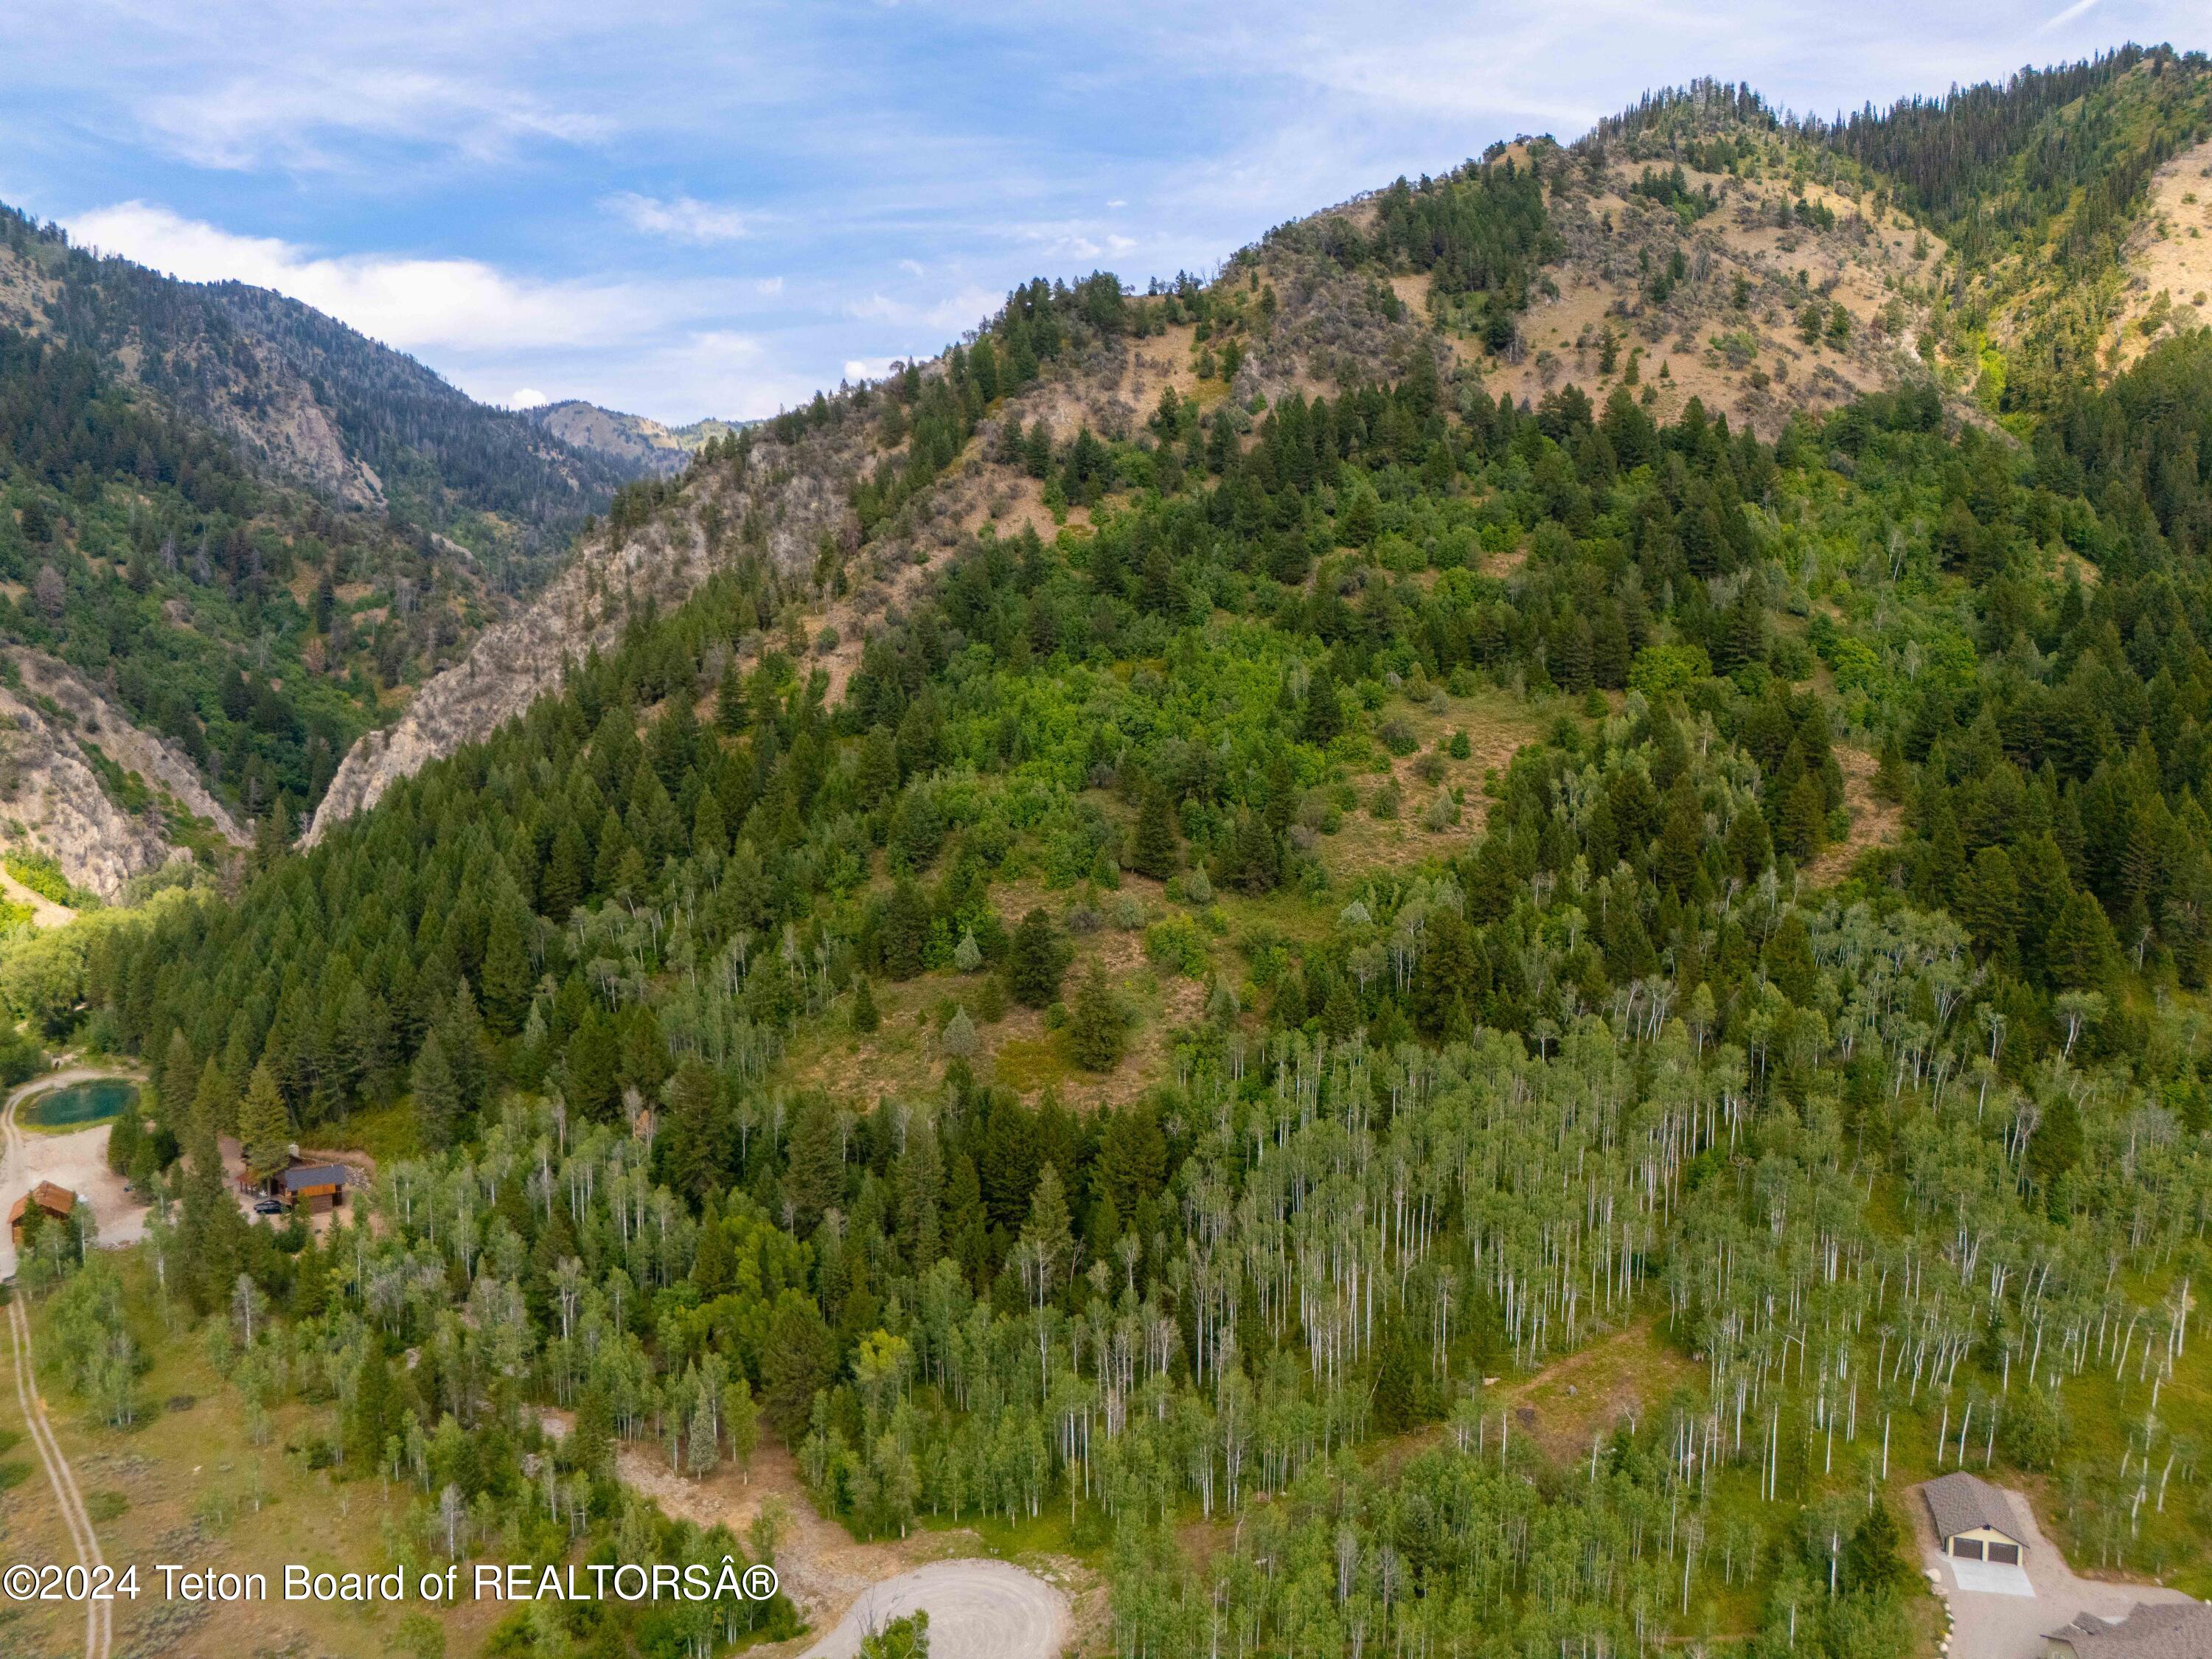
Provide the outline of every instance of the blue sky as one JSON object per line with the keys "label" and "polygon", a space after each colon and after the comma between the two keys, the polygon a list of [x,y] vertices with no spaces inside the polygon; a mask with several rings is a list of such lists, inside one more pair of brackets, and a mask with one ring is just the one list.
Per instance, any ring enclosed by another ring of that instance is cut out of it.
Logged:
{"label": "blue sky", "polygon": [[902,354],[933,351],[976,323],[1018,280],[1109,267],[1133,279],[1210,267],[1271,225],[1406,173],[1439,169],[1522,131],[1571,136],[1645,89],[1704,73],[1749,81],[1787,107],[1831,112],[2138,40],[2212,46],[2203,1],[1706,0],[1546,0],[1546,3],[608,3],[113,0],[15,0],[1,10],[0,199],[70,226],[79,239],[195,279],[231,276],[286,290],[419,357],[477,397],[501,403],[574,396],[672,421],[769,413]]}

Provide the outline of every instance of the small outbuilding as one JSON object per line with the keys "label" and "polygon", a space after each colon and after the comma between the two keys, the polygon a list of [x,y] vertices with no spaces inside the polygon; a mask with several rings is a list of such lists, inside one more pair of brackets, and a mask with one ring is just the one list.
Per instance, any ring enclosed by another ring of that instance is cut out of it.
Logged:
{"label": "small outbuilding", "polygon": [[2022,1564],[2026,1551],[2024,1531],[2015,1516],[2008,1494],[1964,1471],[1955,1471],[1924,1484],[1922,1492],[1943,1553],[1956,1559],[2017,1565]]}
{"label": "small outbuilding", "polygon": [[78,1198],[75,1192],[43,1179],[34,1188],[15,1201],[9,1212],[8,1218],[12,1242],[19,1245],[23,1242],[25,1222],[34,1206],[46,1218],[67,1222],[73,1215]]}
{"label": "small outbuilding", "polygon": [[2045,1634],[2045,1659],[2201,1659],[2212,1653],[2212,1604],[2179,1603],[2136,1604],[2126,1619],[2114,1622],[2085,1612],[2067,1626]]}
{"label": "small outbuilding", "polygon": [[312,1210],[319,1203],[332,1208],[342,1203],[351,1171],[344,1164],[331,1163],[318,1164],[297,1164],[285,1170],[277,1178],[283,1200],[290,1206],[306,1205]]}

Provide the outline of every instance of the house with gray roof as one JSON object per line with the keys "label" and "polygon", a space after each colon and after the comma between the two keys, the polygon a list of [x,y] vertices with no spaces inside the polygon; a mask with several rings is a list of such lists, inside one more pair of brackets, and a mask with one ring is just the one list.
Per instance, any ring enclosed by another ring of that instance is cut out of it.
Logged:
{"label": "house with gray roof", "polygon": [[2126,1619],[2114,1622],[2085,1612],[2063,1628],[2046,1633],[2046,1659],[2206,1659],[2212,1655],[2212,1604],[2183,1603],[2136,1604]]}
{"label": "house with gray roof", "polygon": [[2020,1565],[2025,1556],[2024,1531],[2014,1511],[2010,1498],[2006,1492],[1960,1469],[1926,1483],[1921,1490],[1943,1553],[1956,1559]]}

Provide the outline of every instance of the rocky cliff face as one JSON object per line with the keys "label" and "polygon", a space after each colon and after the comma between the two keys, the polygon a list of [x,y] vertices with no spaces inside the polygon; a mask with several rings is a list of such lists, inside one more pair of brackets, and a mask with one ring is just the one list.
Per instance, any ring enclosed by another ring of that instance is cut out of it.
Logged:
{"label": "rocky cliff face", "polygon": [[140,729],[70,668],[35,651],[16,647],[4,653],[11,675],[0,687],[0,835],[7,843],[49,853],[71,882],[113,899],[131,878],[190,854],[187,842],[201,840],[243,845],[246,837],[222,805],[209,793],[188,759],[163,740]]}
{"label": "rocky cliff face", "polygon": [[613,410],[580,400],[572,399],[523,410],[526,417],[574,450],[603,457],[635,472],[668,477],[679,473],[704,443],[738,429],[731,422],[710,418],[673,428],[646,416]]}
{"label": "rocky cliff face", "polygon": [[303,839],[311,846],[335,823],[369,806],[396,781],[490,732],[557,687],[568,663],[614,643],[631,608],[649,602],[665,608],[688,599],[730,552],[725,531],[749,524],[764,526],[764,548],[782,570],[800,570],[811,564],[825,534],[849,546],[858,538],[847,495],[836,480],[848,470],[851,457],[834,440],[816,436],[793,448],[770,443],[757,447],[741,478],[720,471],[692,482],[681,508],[615,542],[603,535],[584,541],[567,569],[523,611],[480,635],[465,660],[425,684],[398,722],[360,738],[343,761]]}

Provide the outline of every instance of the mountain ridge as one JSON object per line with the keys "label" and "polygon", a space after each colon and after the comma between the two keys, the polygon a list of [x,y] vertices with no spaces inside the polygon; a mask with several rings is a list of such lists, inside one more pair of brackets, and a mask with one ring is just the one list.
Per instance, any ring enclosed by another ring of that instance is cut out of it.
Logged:
{"label": "mountain ridge", "polygon": [[[1277,228],[1230,258],[1217,289],[1268,289],[1268,312],[1251,316],[1231,358],[1194,316],[1103,346],[1079,367],[1061,365],[983,423],[882,539],[872,536],[858,497],[866,453],[846,443],[819,461],[810,496],[816,533],[835,521],[841,556],[860,556],[841,577],[849,592],[800,606],[789,631],[799,660],[813,655],[832,696],[842,688],[870,630],[958,537],[982,526],[1057,532],[1028,462],[1004,451],[1003,433],[1041,428],[1055,446],[1086,433],[1144,437],[1146,412],[1166,390],[1251,422],[1243,408],[1382,378],[1425,351],[1442,380],[1471,376],[1492,392],[1534,402],[1576,386],[1635,387],[1657,417],[1671,418],[1695,398],[1771,434],[1798,409],[1833,409],[1855,396],[1927,376],[1910,342],[1930,308],[1923,295],[1943,251],[1935,238],[1907,239],[1820,179],[1797,181],[1784,161],[1804,139],[1762,114],[1736,161],[1777,167],[1770,179],[1678,169],[1655,191],[1652,164],[1681,143],[1628,142],[1602,125],[1577,149],[1547,140],[1492,146],[1482,161],[1415,188],[1404,179]],[[556,681],[546,663],[576,659],[610,637],[607,617],[579,632],[552,614],[572,600],[547,598],[516,634],[532,641],[523,696],[485,696],[501,672],[490,653],[433,682],[392,733],[363,739],[310,827],[311,842],[420,763],[485,734]],[[1456,295],[1406,236],[1374,235],[1378,220],[1475,185],[1483,198],[1518,188],[1491,180],[1546,171],[1551,258],[1498,252],[1504,287],[1462,283]],[[720,541],[697,532],[717,456],[738,453],[727,443],[702,445],[653,508],[693,524],[672,539],[686,548]],[[636,582],[655,556],[646,544],[625,553],[606,532],[580,541],[576,562],[620,565],[618,589]],[[659,605],[688,591],[714,567],[685,559],[647,585]],[[912,450],[902,430],[886,431],[877,472],[904,467]],[[1711,276],[1715,261],[1758,281],[1743,304]],[[785,576],[801,577],[813,550],[785,541]],[[1823,320],[1812,342],[1799,338],[1803,308],[1818,302]],[[949,352],[909,371],[907,379],[944,377]],[[750,430],[800,430],[805,410]],[[1858,325],[1840,337],[1828,331],[1838,307]],[[1820,278],[1794,289],[1790,274],[1818,262]],[[779,448],[778,472],[810,464]],[[1972,399],[1954,392],[1953,408],[1973,418]],[[1377,274],[1376,258],[1400,262],[1396,274]],[[1685,222],[1683,191],[1701,205]],[[842,406],[817,397],[812,413]]]}
{"label": "mountain ridge", "polygon": [[[131,726],[137,752],[180,757],[210,795],[182,814],[142,811],[156,769],[76,769],[78,740],[42,702],[14,710],[22,739],[53,763],[23,769],[7,837],[54,861],[77,885],[112,896],[161,843],[170,855],[221,860],[241,836],[236,819],[310,811],[354,736],[397,716],[419,683],[557,567],[568,538],[637,469],[568,446],[522,416],[477,404],[422,365],[288,297],[234,283],[191,283],[72,246],[62,230],[0,209],[0,640],[33,649],[99,684],[110,730]],[[87,782],[107,792],[96,811]]]}
{"label": "mountain ridge", "polygon": [[665,476],[678,472],[705,443],[753,423],[709,417],[673,428],[647,416],[625,413],[579,399],[563,399],[524,410],[520,413],[576,449],[599,455],[642,473]]}

